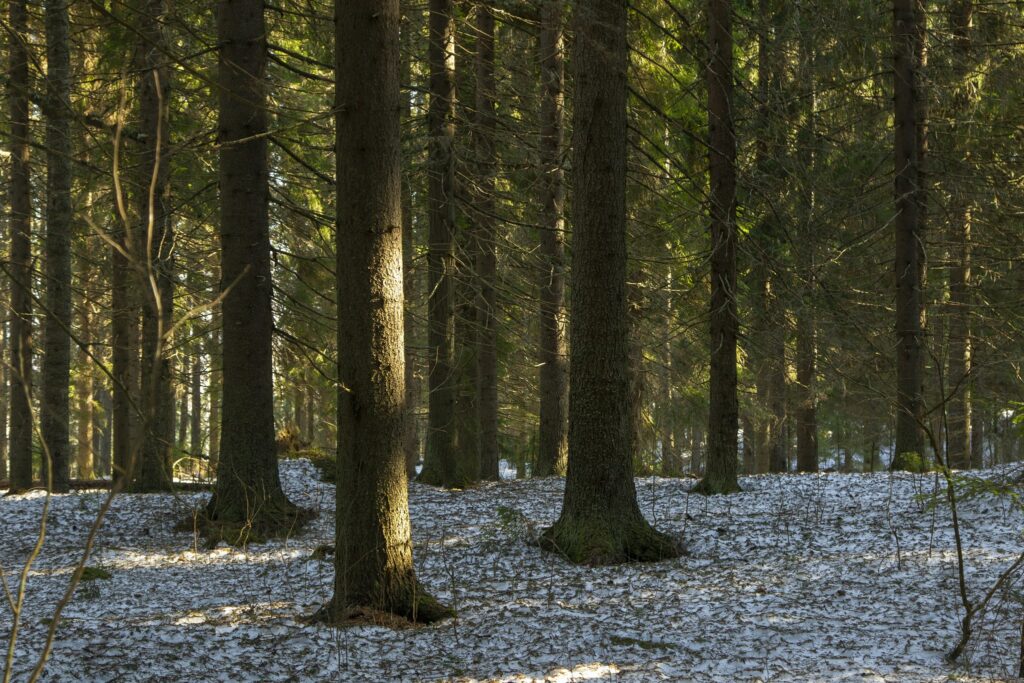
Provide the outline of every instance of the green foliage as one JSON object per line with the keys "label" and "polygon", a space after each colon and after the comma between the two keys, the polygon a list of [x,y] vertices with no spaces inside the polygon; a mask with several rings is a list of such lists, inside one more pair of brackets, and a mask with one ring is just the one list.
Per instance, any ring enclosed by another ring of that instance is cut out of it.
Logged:
{"label": "green foliage", "polygon": [[100,580],[108,580],[112,578],[112,574],[108,571],[100,567],[92,566],[85,566],[79,581],[86,582]]}

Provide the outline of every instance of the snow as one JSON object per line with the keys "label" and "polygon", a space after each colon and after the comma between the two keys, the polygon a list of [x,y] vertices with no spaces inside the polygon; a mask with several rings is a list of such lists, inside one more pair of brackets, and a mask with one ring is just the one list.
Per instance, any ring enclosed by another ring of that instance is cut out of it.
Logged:
{"label": "snow", "polygon": [[[636,480],[641,509],[659,527],[684,539],[689,553],[675,561],[602,568],[575,567],[523,541],[556,519],[564,483],[556,478],[499,482],[464,491],[440,491],[412,483],[410,493],[418,577],[435,595],[458,609],[459,619],[433,626],[397,630],[369,625],[329,628],[304,621],[331,596],[332,564],[310,558],[317,545],[333,542],[334,487],[320,482],[308,461],[282,461],[282,478],[292,500],[320,511],[314,524],[294,538],[239,549],[222,546],[208,551],[192,533],[173,532],[172,525],[207,498],[205,493],[117,496],[87,564],[110,572],[111,579],[83,582],[65,612],[43,681],[547,680],[700,681],[887,681],[1004,680],[1016,671],[1022,605],[1001,595],[983,620],[961,665],[948,666],[941,657],[959,635],[955,555],[947,508],[925,500],[942,487],[934,475],[842,474],[743,477],[744,494],[709,498],[688,495],[692,481],[654,478]],[[105,492],[81,492],[52,497],[46,542],[31,570],[15,655],[14,681],[26,679],[42,648],[51,613],[65,589]],[[1022,514],[1004,499],[978,497],[964,502],[961,510],[970,590],[977,597],[1022,550]],[[36,538],[45,495],[36,493],[0,499],[0,563],[11,591]],[[0,639],[9,642],[12,611],[6,601],[0,606]]]}

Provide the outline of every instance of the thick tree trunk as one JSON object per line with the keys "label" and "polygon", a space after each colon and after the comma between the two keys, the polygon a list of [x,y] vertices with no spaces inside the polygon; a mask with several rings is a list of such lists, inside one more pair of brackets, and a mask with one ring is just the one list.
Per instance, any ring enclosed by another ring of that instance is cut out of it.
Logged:
{"label": "thick tree trunk", "polygon": [[627,287],[626,208],[625,203],[627,124],[627,5],[619,0],[595,0],[577,3],[574,13],[575,47],[573,62],[575,89],[573,164],[575,183],[571,338],[570,413],[568,470],[562,512],[557,522],[543,533],[541,547],[561,553],[573,563],[608,564],[634,560],[657,560],[678,554],[675,541],[651,527],[638,508],[633,473],[633,437],[629,377],[629,326],[627,318]]}
{"label": "thick tree trunk", "polygon": [[66,0],[46,0],[44,7],[47,57],[46,129],[47,183],[45,261],[45,313],[43,329],[42,395],[40,405],[40,430],[43,443],[43,481],[53,492],[67,492],[70,487],[70,444],[69,431],[70,397],[71,264],[72,208],[71,204],[72,156],[70,129],[71,106],[70,101],[71,76],[69,39],[70,27]]}
{"label": "thick tree trunk", "polygon": [[711,273],[710,348],[711,358],[708,444],[704,478],[694,490],[706,494],[738,492],[737,471],[738,402],[737,395],[737,347],[738,325],[736,298],[736,148],[732,108],[733,73],[731,0],[709,0],[708,13],[710,56],[707,69],[708,107],[710,135],[710,155]]}
{"label": "thick tree trunk", "polygon": [[292,533],[300,514],[282,491],[277,458],[274,416],[270,245],[268,211],[267,99],[266,87],[267,39],[263,0],[221,0],[217,20],[220,50],[218,76],[219,92],[221,288],[228,291],[222,306],[222,406],[219,463],[215,491],[207,509],[208,518],[220,526],[224,535],[242,535],[248,527],[255,536]]}
{"label": "thick tree trunk", "polygon": [[27,5],[25,0],[11,0],[9,4],[9,20],[12,31],[9,38],[8,98],[11,118],[10,137],[11,165],[8,195],[10,203],[10,250],[9,261],[11,318],[10,323],[10,395],[9,452],[11,491],[30,489],[33,476],[32,449],[33,422],[31,409],[32,375],[31,221],[32,215],[30,169],[29,94]]}
{"label": "thick tree trunk", "polygon": [[540,289],[539,391],[540,395],[539,434],[536,475],[565,475],[568,449],[568,381],[565,302],[565,223],[564,218],[565,188],[562,161],[564,134],[563,0],[542,0],[539,51],[541,70],[541,129],[539,150],[541,199],[540,254],[542,259]]}
{"label": "thick tree trunk", "polygon": [[[414,269],[415,244],[413,228],[413,192],[409,167],[402,165],[402,237],[404,316],[403,321],[405,345],[405,379],[406,423],[404,429],[403,449],[405,456],[407,478],[411,480],[416,477],[416,470],[421,457],[420,429],[418,416],[421,399],[420,355],[417,349],[417,333],[415,319],[415,307],[417,286],[419,279]],[[412,72],[411,57],[414,29],[411,24],[411,14],[403,16],[401,63],[401,83],[412,84]],[[402,128],[411,125],[412,112],[410,96],[404,93],[401,99]]]}
{"label": "thick tree trunk", "polygon": [[456,267],[454,247],[455,229],[455,181],[453,148],[455,117],[455,26],[451,0],[430,0],[428,58],[430,73],[430,97],[427,117],[429,141],[428,218],[429,222],[428,255],[428,425],[424,466],[418,480],[428,484],[450,487],[462,486],[455,447],[455,407],[456,395],[454,343],[455,330],[454,281]]}
{"label": "thick tree trunk", "polygon": [[923,229],[920,198],[921,187],[918,94],[918,43],[921,39],[915,0],[894,0],[893,46],[894,50],[895,198],[896,209],[895,230],[895,251],[897,360],[896,450],[892,469],[907,469],[920,462],[924,451],[920,423],[923,416],[922,381],[922,251]]}
{"label": "thick tree trunk", "polygon": [[140,127],[145,135],[138,171],[137,191],[141,264],[142,320],[140,381],[141,387],[142,429],[138,468],[132,487],[134,491],[158,491],[171,489],[171,453],[174,443],[174,404],[168,336],[173,318],[172,237],[170,228],[169,207],[170,193],[168,151],[169,72],[165,65],[163,24],[166,12],[166,0],[143,0],[140,9],[138,28],[140,38],[138,95],[140,110]]}
{"label": "thick tree trunk", "polygon": [[499,480],[497,347],[496,308],[497,252],[497,235],[495,214],[496,164],[495,156],[496,116],[496,90],[494,70],[495,20],[490,8],[485,1],[478,5],[476,15],[476,114],[474,143],[478,178],[477,183],[480,195],[477,203],[476,238],[478,244],[476,270],[479,283],[477,310],[479,330],[477,358],[477,407],[479,419],[480,480]]}
{"label": "thick tree trunk", "polygon": [[452,614],[424,591],[414,576],[403,441],[405,426],[403,336],[403,297],[401,215],[401,151],[399,117],[399,4],[397,0],[336,0],[337,148],[338,217],[337,236],[339,309],[338,348],[347,351],[339,356],[338,422],[339,426],[335,593],[322,616],[331,623],[365,615],[368,610],[389,612],[417,622],[432,622]]}

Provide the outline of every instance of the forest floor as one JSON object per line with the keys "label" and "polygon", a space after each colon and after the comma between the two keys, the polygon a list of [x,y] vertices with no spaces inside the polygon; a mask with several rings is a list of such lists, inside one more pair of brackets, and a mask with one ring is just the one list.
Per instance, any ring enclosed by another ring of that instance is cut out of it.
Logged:
{"label": "forest floor", "polygon": [[[458,680],[889,681],[1004,680],[1016,671],[1021,641],[1021,606],[1010,593],[997,595],[959,666],[945,665],[942,654],[958,639],[957,573],[948,507],[926,503],[940,487],[935,475],[839,474],[746,477],[742,494],[709,498],[688,495],[692,480],[637,478],[640,505],[652,523],[684,539],[688,554],[674,561],[602,568],[575,567],[523,541],[533,530],[553,522],[561,506],[562,479],[508,481],[457,492],[410,486],[417,573],[428,589],[458,610],[458,619],[428,627],[396,630],[366,624],[337,629],[305,623],[331,595],[332,563],[314,558],[317,546],[333,542],[334,487],[319,481],[309,461],[282,461],[282,478],[293,501],[320,511],[312,525],[293,539],[245,547],[205,549],[192,534],[174,532],[171,527],[209,494],[119,496],[114,501],[88,563],[93,580],[83,582],[67,606],[42,681],[318,681]],[[54,608],[67,586],[105,492],[80,492],[51,498],[44,549],[31,567],[14,655],[14,680],[24,680],[40,655]],[[978,597],[1023,549],[1024,517],[1004,499],[978,495],[961,505],[970,594]],[[0,562],[10,592],[37,537],[45,495],[39,492],[0,499]],[[0,606],[0,644],[11,640],[12,611],[6,599]],[[1024,578],[1013,585],[1018,601]]]}

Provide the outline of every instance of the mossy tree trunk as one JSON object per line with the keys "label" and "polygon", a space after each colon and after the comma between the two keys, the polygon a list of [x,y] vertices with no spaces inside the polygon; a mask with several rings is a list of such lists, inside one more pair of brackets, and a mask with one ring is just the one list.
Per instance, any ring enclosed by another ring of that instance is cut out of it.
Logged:
{"label": "mossy tree trunk", "polygon": [[405,422],[401,208],[401,150],[399,116],[399,0],[336,0],[337,148],[337,265],[339,301],[338,348],[347,350],[339,356],[338,434],[338,467],[335,593],[321,616],[334,623],[371,611],[389,612],[416,622],[433,622],[451,613],[422,590],[414,575],[403,441]]}
{"label": "mossy tree trunk", "polygon": [[542,0],[539,55],[541,67],[541,130],[539,147],[541,200],[540,248],[543,261],[540,273],[539,408],[539,433],[536,476],[565,475],[568,447],[568,384],[565,299],[565,188],[562,158],[564,143],[564,99],[563,18],[564,0]]}
{"label": "mossy tree trunk", "polygon": [[708,44],[711,51],[706,72],[710,137],[709,161],[711,229],[710,388],[708,440],[704,477],[694,490],[705,494],[723,494],[738,491],[737,470],[738,407],[737,386],[737,347],[738,325],[736,294],[736,146],[732,105],[733,76],[732,31],[732,4],[730,0],[708,0]]}
{"label": "mossy tree trunk", "polygon": [[45,134],[47,169],[45,264],[45,315],[43,325],[42,395],[40,405],[40,431],[43,442],[43,482],[56,493],[70,490],[70,345],[71,313],[72,149],[70,133],[71,107],[70,27],[67,0],[47,0],[44,5],[47,62],[46,83]]}
{"label": "mossy tree trunk", "polygon": [[650,527],[638,508],[633,473],[634,436],[630,390],[626,275],[627,269],[625,186],[626,181],[627,5],[620,0],[598,0],[576,4],[574,16],[576,43],[572,62],[575,80],[573,167],[576,191],[574,209],[573,278],[570,325],[572,344],[570,355],[569,450],[565,495],[559,520],[542,534],[541,545],[577,563],[600,564],[663,559],[678,554],[674,540]]}
{"label": "mossy tree trunk", "polygon": [[291,533],[300,515],[282,491],[277,459],[274,420],[270,246],[268,214],[267,102],[266,84],[267,38],[263,0],[221,0],[218,13],[219,71],[219,120],[221,208],[220,221],[222,290],[228,290],[222,305],[222,404],[219,458],[216,487],[206,512],[209,519],[226,531],[249,526],[257,536]]}
{"label": "mossy tree trunk", "polygon": [[9,4],[9,20],[12,31],[8,38],[9,65],[7,91],[11,117],[10,134],[11,168],[8,194],[10,205],[10,301],[11,309],[9,454],[11,491],[22,491],[31,487],[33,476],[32,449],[33,425],[31,407],[32,381],[32,279],[30,139],[29,121],[28,18],[26,0],[12,0]]}

